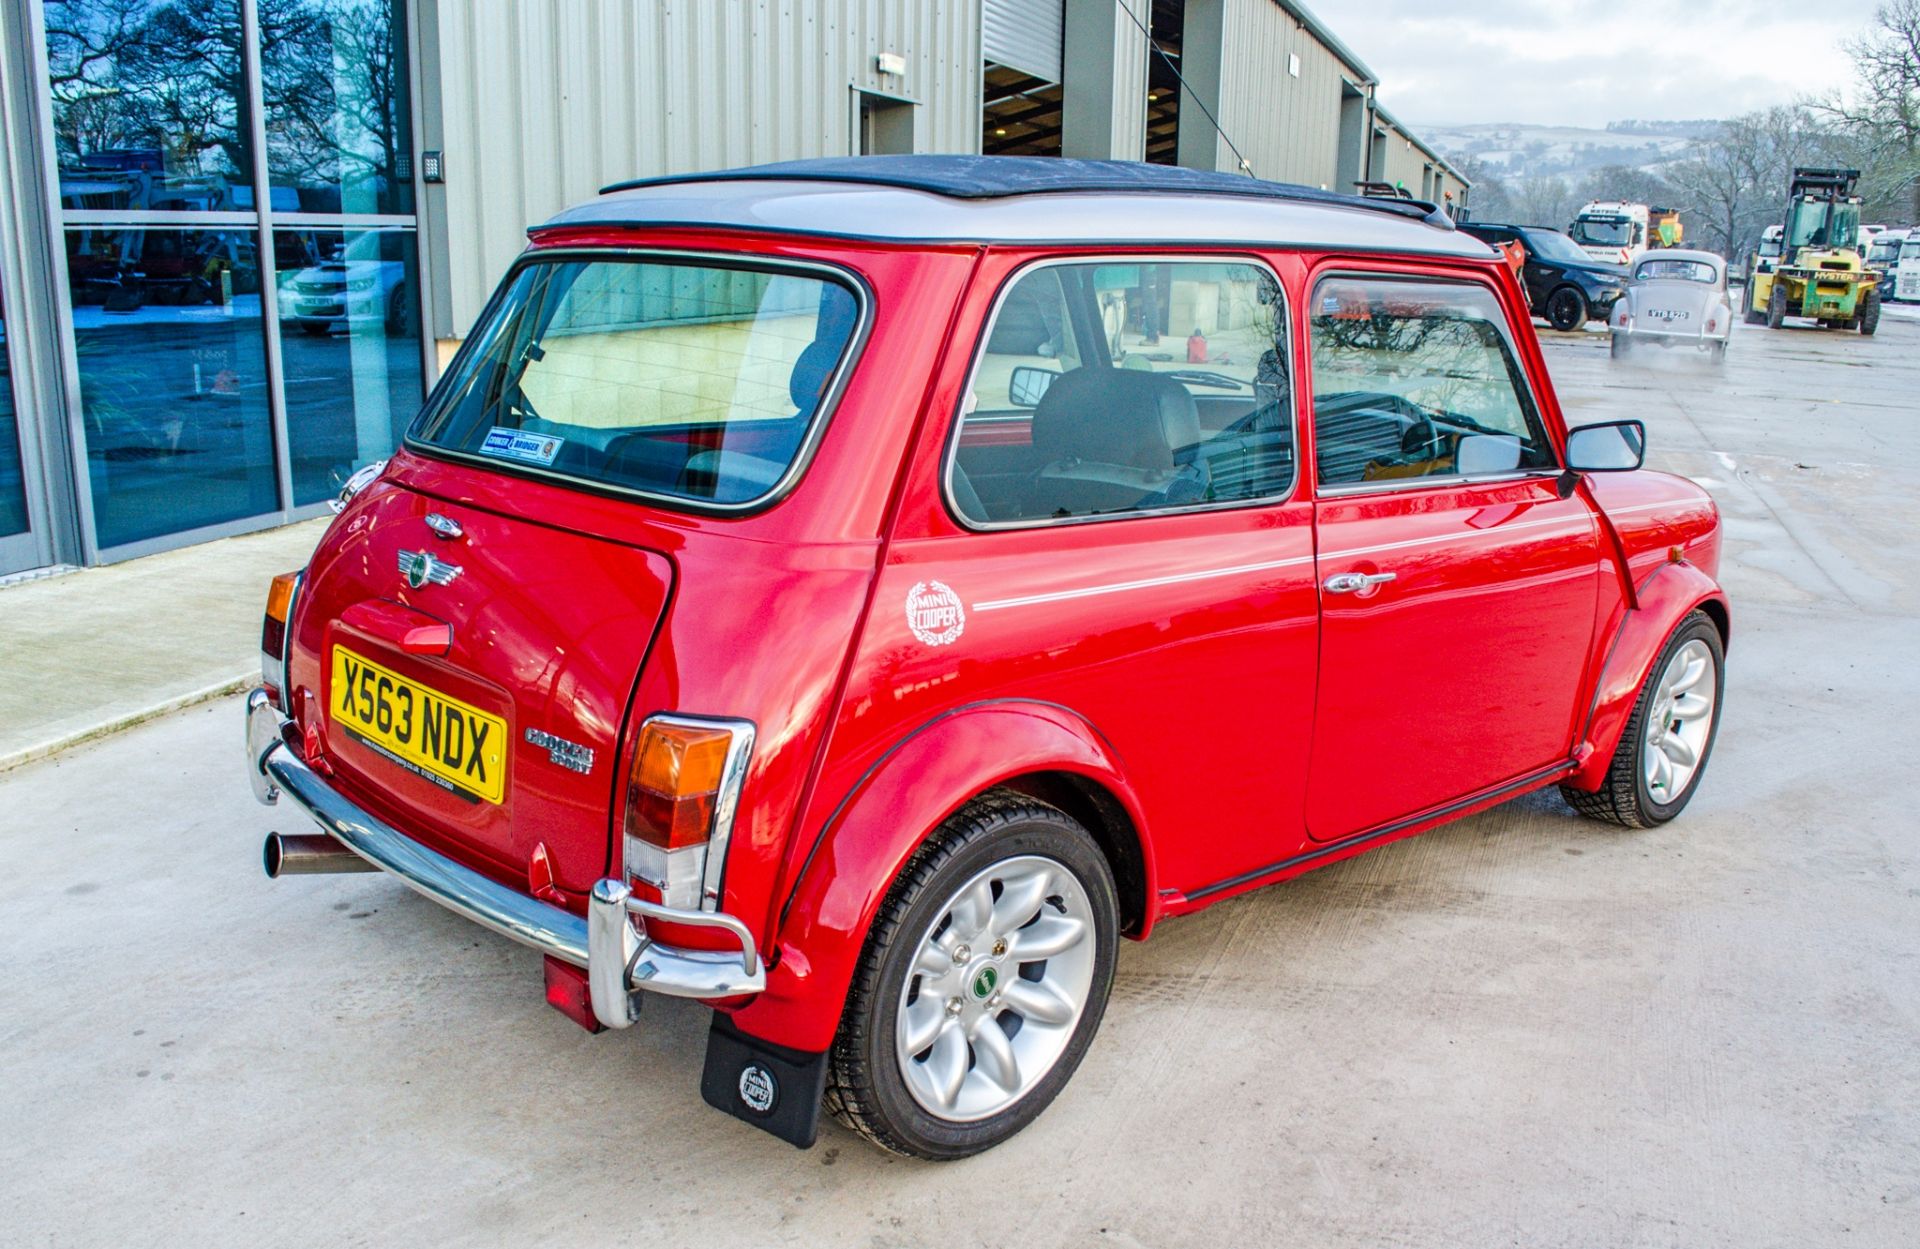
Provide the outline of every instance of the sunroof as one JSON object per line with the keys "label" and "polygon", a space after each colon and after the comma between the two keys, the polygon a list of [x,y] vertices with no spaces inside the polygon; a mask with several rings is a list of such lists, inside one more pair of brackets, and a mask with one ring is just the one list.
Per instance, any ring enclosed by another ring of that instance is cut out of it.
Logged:
{"label": "sunroof", "polygon": [[631,180],[606,186],[602,193],[645,187],[719,181],[826,181],[888,186],[965,199],[985,199],[1051,193],[1177,193],[1223,195],[1318,203],[1383,212],[1451,228],[1452,222],[1432,204],[1410,200],[1352,196],[1300,185],[1267,181],[1230,173],[1127,161],[1104,161],[1041,157],[956,155],[892,155],[785,161],[734,169]]}

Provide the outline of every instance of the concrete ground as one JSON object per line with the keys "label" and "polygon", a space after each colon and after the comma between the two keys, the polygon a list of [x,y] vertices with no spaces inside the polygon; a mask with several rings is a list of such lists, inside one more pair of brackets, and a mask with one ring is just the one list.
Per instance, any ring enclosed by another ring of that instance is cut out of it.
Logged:
{"label": "concrete ground", "polygon": [[258,638],[268,582],[273,575],[304,564],[325,525],[320,520],[0,588],[0,771],[82,740],[226,690],[258,672]]}
{"label": "concrete ground", "polygon": [[197,707],[0,777],[0,914],[8,996],[0,1036],[0,1244],[1018,1245],[1603,1246],[1908,1246],[1920,1228],[1920,845],[1913,818],[1920,712],[1920,321],[1899,315],[1873,341],[1828,332],[1746,330],[1726,366],[1619,367],[1600,336],[1553,336],[1548,357],[1573,419],[1644,416],[1657,462],[1708,483],[1725,511],[1735,622],[1722,734],[1701,792],[1678,824],[1633,834],[1579,820],[1545,793],[1164,926],[1149,945],[1125,947],[1105,1028],[1072,1085],[1033,1129],[990,1155],[943,1167],[887,1158],[832,1124],[806,1154],[703,1107],[696,1089],[706,1017],[696,1006],[658,999],[631,1034],[589,1037],[541,1002],[539,960],[375,875],[265,881],[256,862],[260,836],[300,821],[253,805],[239,769],[237,699]]}

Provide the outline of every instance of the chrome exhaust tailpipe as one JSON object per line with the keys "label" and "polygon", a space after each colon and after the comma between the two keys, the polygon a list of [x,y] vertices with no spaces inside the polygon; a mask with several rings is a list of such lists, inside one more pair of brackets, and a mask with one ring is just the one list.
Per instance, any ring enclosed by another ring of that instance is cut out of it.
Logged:
{"label": "chrome exhaust tailpipe", "polygon": [[379,871],[378,867],[327,835],[283,835],[275,833],[267,835],[263,847],[263,865],[270,880],[293,874],[319,874]]}

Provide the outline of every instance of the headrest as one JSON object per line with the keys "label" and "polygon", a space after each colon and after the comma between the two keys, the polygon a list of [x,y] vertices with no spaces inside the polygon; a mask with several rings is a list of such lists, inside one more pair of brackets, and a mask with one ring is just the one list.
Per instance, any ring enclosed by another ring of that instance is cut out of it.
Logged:
{"label": "headrest", "polygon": [[858,308],[853,296],[840,286],[830,283],[823,286],[819,302],[814,339],[796,360],[790,375],[789,387],[790,399],[800,415],[810,415],[817,404],[827,381],[842,354],[857,320]]}
{"label": "headrest", "polygon": [[1051,462],[1068,458],[1154,470],[1171,470],[1177,466],[1177,454],[1198,445],[1203,440],[1193,396],[1177,381],[1148,371],[1087,366],[1064,373],[1051,384],[1035,410],[1031,435],[1035,450]]}

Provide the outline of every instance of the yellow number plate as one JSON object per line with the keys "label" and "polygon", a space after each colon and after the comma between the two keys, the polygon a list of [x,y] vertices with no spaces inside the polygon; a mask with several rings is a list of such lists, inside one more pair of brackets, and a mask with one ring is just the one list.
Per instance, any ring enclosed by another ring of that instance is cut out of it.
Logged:
{"label": "yellow number plate", "polygon": [[402,767],[464,798],[498,804],[503,798],[507,722],[403,677],[338,644],[332,651],[330,698],[333,718],[355,738]]}

